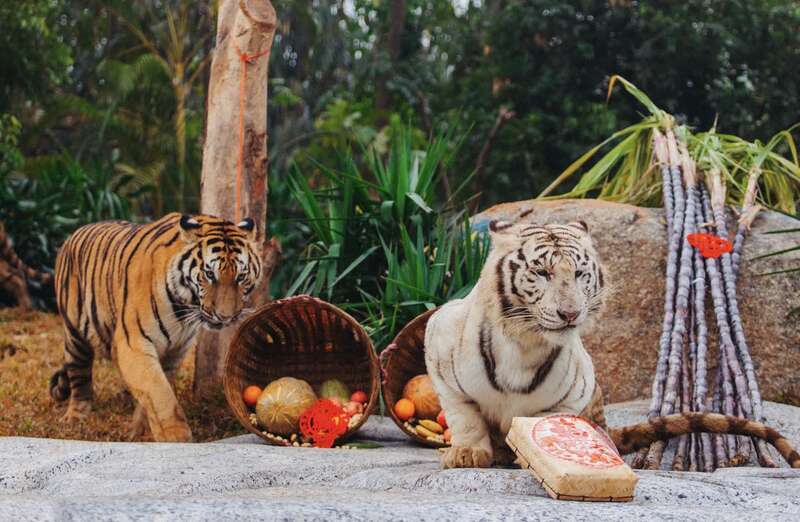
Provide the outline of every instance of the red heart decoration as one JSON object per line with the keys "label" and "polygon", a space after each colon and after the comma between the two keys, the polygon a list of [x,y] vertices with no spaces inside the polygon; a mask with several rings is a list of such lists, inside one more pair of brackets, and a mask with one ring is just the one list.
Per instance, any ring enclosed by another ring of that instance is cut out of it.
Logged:
{"label": "red heart decoration", "polygon": [[687,240],[691,246],[699,250],[700,254],[706,258],[719,258],[722,254],[731,252],[733,248],[732,243],[728,240],[715,235],[704,233],[696,233],[687,235]]}

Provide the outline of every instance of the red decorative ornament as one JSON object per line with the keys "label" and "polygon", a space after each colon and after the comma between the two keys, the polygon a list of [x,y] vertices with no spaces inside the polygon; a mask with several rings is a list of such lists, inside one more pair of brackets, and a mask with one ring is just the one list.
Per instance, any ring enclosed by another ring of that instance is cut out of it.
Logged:
{"label": "red decorative ornament", "polygon": [[314,405],[301,415],[299,424],[301,432],[306,438],[312,439],[315,447],[326,448],[332,447],[336,439],[347,431],[350,416],[342,407],[327,399],[320,399]]}
{"label": "red decorative ornament", "polygon": [[733,248],[732,243],[726,239],[711,234],[703,233],[696,233],[687,235],[687,240],[691,246],[699,250],[700,254],[706,258],[719,258],[722,254],[731,252]]}

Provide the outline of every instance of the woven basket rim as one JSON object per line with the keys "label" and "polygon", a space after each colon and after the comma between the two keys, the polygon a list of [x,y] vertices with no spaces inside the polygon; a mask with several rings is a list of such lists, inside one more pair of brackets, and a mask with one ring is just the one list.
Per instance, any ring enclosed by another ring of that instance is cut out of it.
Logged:
{"label": "woven basket rim", "polygon": [[403,421],[397,417],[394,411],[394,405],[395,401],[390,402],[387,398],[386,387],[387,389],[388,371],[393,355],[400,349],[397,341],[402,337],[411,333],[418,325],[418,323],[423,322],[427,323],[431,315],[442,307],[438,307],[422,313],[413,319],[402,328],[386,348],[380,353],[381,381],[381,385],[383,393],[383,399],[390,417],[401,430],[404,433],[417,442],[426,446],[437,448],[449,447],[450,445],[446,443],[441,443],[429,440],[421,436],[415,432],[407,429]]}
{"label": "woven basket rim", "polygon": [[[234,406],[234,401],[244,404],[241,391],[234,393],[231,372],[234,351],[230,348],[237,345],[244,331],[263,314],[278,307],[285,307],[314,306],[328,311],[345,319],[349,326],[355,330],[366,345],[370,371],[370,382],[369,399],[360,420],[344,434],[337,438],[335,442],[341,442],[348,439],[354,435],[366,421],[376,408],[381,394],[380,380],[382,376],[378,359],[371,339],[362,325],[355,320],[351,315],[334,305],[316,297],[308,295],[297,295],[268,302],[257,309],[239,324],[232,338],[224,360],[222,381],[224,393],[228,407],[243,427],[271,445],[282,445],[277,442],[266,437],[257,427],[252,425],[248,416],[242,416]],[[248,411],[247,406],[243,411]]]}

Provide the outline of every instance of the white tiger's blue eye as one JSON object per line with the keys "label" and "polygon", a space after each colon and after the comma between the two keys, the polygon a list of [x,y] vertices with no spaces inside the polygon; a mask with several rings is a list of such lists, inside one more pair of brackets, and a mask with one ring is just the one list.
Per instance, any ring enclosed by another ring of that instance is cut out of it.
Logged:
{"label": "white tiger's blue eye", "polygon": [[551,276],[550,272],[549,272],[546,270],[537,270],[536,273],[538,275],[545,278],[547,280],[549,280]]}

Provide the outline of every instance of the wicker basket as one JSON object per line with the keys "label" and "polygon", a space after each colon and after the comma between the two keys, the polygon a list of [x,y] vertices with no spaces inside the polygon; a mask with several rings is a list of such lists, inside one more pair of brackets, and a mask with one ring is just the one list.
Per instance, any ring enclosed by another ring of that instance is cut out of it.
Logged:
{"label": "wicker basket", "polygon": [[349,315],[331,304],[309,296],[297,296],[269,303],[255,312],[240,325],[231,343],[224,365],[223,384],[225,395],[230,408],[243,426],[271,444],[279,444],[268,438],[250,422],[250,411],[243,401],[242,392],[249,385],[265,386],[273,380],[287,376],[305,380],[315,389],[327,379],[340,379],[353,391],[362,390],[368,394],[368,403],[359,422],[337,440],[341,441],[349,437],[363,424],[377,405],[379,398],[379,367],[373,346],[365,330]]}
{"label": "wicker basket", "polygon": [[383,377],[382,387],[384,400],[388,412],[400,429],[413,439],[421,444],[437,448],[449,445],[429,440],[406,427],[403,421],[394,414],[394,406],[396,401],[402,398],[403,389],[408,381],[415,376],[427,373],[424,352],[425,348],[424,343],[426,325],[430,316],[437,310],[430,310],[418,316],[405,326],[397,335],[393,341],[381,354],[380,360]]}

